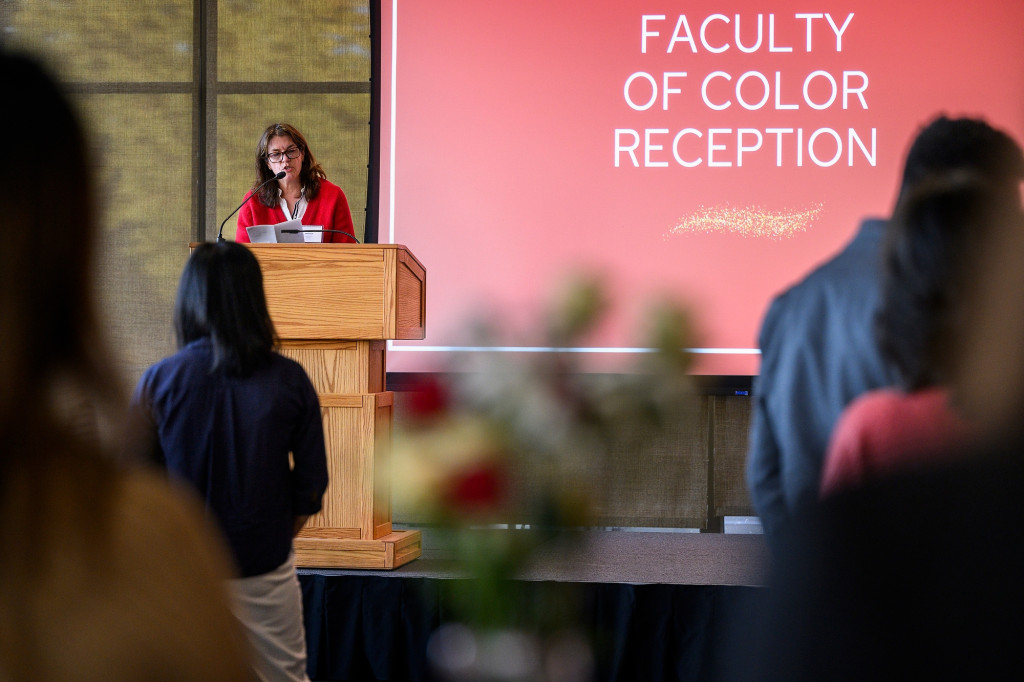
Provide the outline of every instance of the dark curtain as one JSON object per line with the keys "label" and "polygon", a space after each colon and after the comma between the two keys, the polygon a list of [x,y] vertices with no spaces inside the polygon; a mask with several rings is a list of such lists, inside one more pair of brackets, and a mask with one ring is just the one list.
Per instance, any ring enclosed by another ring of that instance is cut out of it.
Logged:
{"label": "dark curtain", "polygon": [[[539,581],[515,583],[523,595],[524,609],[530,604],[557,602],[577,611],[576,623],[592,643],[595,660],[595,680],[603,682],[634,680],[708,680],[719,677],[724,665],[731,665],[744,656],[748,639],[744,636],[765,594],[762,588],[744,587],[643,584],[561,583]],[[430,634],[452,614],[446,612],[446,593],[457,580],[451,579],[408,578],[304,573],[299,576],[303,591],[310,679],[319,680],[435,680],[429,668],[426,650]]]}

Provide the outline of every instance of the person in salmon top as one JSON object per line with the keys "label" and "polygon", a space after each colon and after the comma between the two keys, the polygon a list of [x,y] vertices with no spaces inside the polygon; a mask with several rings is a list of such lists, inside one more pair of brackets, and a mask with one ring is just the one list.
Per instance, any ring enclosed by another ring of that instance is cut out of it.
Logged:
{"label": "person in salmon top", "polygon": [[958,408],[950,385],[968,330],[970,295],[979,253],[1005,225],[1016,225],[1024,232],[1024,221],[1016,188],[984,181],[978,174],[958,173],[926,181],[902,199],[891,222],[883,250],[882,304],[876,320],[876,334],[881,352],[900,371],[899,385],[867,392],[852,402],[840,416],[826,455],[821,485],[822,496],[898,471],[941,464],[949,458],[963,456],[974,429]]}

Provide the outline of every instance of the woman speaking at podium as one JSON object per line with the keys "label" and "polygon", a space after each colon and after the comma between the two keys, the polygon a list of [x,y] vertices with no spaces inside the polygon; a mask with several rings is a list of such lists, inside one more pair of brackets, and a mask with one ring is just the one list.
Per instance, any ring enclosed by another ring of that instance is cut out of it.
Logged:
{"label": "woman speaking at podium", "polygon": [[[271,225],[294,219],[300,220],[303,226],[323,227],[322,242],[355,243],[353,222],[346,196],[340,188],[327,180],[325,172],[312,154],[304,137],[297,129],[287,123],[274,123],[264,130],[257,145],[255,161],[256,178],[238,215],[236,237],[237,242],[250,242],[246,228],[255,225]],[[258,196],[248,199],[256,191]],[[283,172],[284,176],[273,182]],[[308,241],[321,241],[317,238]]]}

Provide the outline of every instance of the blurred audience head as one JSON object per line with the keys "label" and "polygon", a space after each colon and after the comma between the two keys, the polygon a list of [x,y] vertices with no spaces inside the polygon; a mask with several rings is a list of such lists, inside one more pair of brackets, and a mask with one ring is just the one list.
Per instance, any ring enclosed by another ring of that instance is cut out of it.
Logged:
{"label": "blurred audience head", "polygon": [[214,369],[221,368],[231,374],[246,375],[266,359],[276,344],[276,335],[268,310],[264,293],[262,274],[257,260],[249,249],[233,242],[199,244],[188,260],[180,280],[174,312],[175,327],[179,348],[206,336],[210,339],[214,350]]}
{"label": "blurred audience head", "polygon": [[974,118],[950,118],[946,116],[939,116],[923,127],[915,137],[906,155],[902,180],[898,198],[898,202],[919,183],[937,175],[960,170],[973,172],[994,183],[1004,184],[1018,191],[1021,182],[1024,178],[1024,154],[1017,142],[1006,133],[991,126],[983,120]]}
{"label": "blurred audience head", "polygon": [[[981,119],[938,117],[920,129],[908,151],[894,215],[897,223],[932,222],[932,229],[941,222],[957,223],[971,233],[958,237],[965,252],[955,253],[956,246],[940,240],[934,247],[951,250],[948,257],[956,260],[958,275],[950,285],[958,288],[959,304],[917,332],[916,340],[907,330],[911,323],[897,321],[895,309],[889,311],[891,329],[884,343],[904,358],[904,379],[909,386],[948,380],[956,404],[979,427],[981,435],[1011,430],[1009,415],[1024,408],[1024,389],[1017,388],[1024,376],[1024,329],[1014,324],[1022,307],[1010,308],[1013,303],[1024,305],[1022,270],[1024,248],[1020,214],[1020,194],[1024,173],[1024,153],[1012,137]],[[922,193],[935,192],[935,185],[958,173],[973,175],[977,190],[960,189],[960,196],[922,198]],[[911,293],[893,294],[919,311],[935,310],[935,300],[910,302]],[[938,205],[928,208],[927,204],[945,201],[956,215],[943,216]],[[966,222],[972,204],[980,210],[977,223]],[[922,354],[917,362],[909,357],[915,344]],[[949,288],[936,284],[936,295],[949,295]],[[985,204],[979,192],[990,194],[991,202]],[[957,333],[951,333],[944,327],[952,324]],[[902,340],[895,337],[902,333],[909,335]]]}
{"label": "blurred audience head", "polygon": [[953,370],[959,360],[968,325],[973,286],[985,247],[1006,223],[1020,223],[1020,204],[1017,190],[1011,185],[991,181],[981,175],[964,170],[926,177],[904,193],[891,221],[883,251],[882,302],[876,321],[876,330],[881,350],[900,372],[906,390],[949,384]]}
{"label": "blurred audience head", "polygon": [[[82,128],[72,106],[51,77],[36,62],[23,56],[0,53],[0,84],[13,99],[0,110],[0,129],[4,130],[6,159],[0,166],[0,183],[9,199],[0,218],[4,246],[0,250],[0,438],[9,445],[37,438],[61,439],[67,424],[67,392],[90,395],[90,400],[117,402],[121,397],[99,329],[93,293],[93,252],[97,238],[97,221],[87,147]],[[4,446],[5,460],[18,450]]]}

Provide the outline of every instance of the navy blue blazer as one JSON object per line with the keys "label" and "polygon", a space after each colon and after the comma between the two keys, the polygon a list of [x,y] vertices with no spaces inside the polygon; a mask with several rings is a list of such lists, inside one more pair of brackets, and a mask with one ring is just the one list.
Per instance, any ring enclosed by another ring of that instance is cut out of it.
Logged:
{"label": "navy blue blazer", "polygon": [[157,451],[154,456],[168,471],[192,485],[222,528],[238,566],[240,578],[264,574],[282,565],[291,553],[295,518],[319,512],[328,481],[324,433],[318,397],[308,376],[299,363],[273,352],[249,377],[230,376],[222,370],[211,371],[213,352],[211,341],[204,336],[146,370],[137,387],[132,401],[151,431]]}
{"label": "navy blue blazer", "polygon": [[824,456],[834,424],[849,401],[871,389],[898,384],[898,372],[882,359],[874,333],[874,318],[880,303],[881,249],[887,222],[874,219],[864,221],[850,243],[843,250],[772,301],[763,321],[759,339],[762,356],[760,374],[754,382],[754,404],[746,470],[748,490],[770,543],[797,507],[817,499]]}

